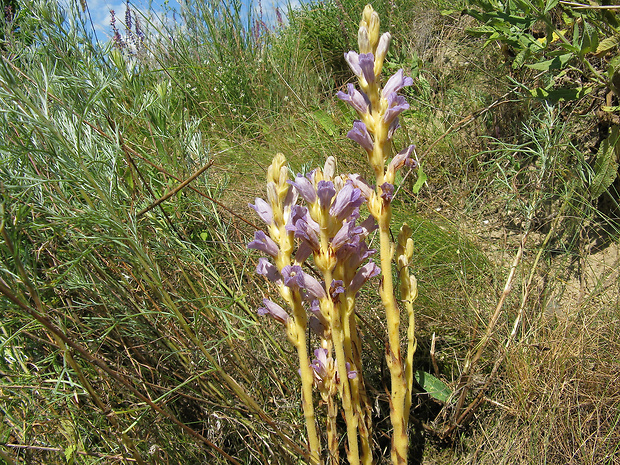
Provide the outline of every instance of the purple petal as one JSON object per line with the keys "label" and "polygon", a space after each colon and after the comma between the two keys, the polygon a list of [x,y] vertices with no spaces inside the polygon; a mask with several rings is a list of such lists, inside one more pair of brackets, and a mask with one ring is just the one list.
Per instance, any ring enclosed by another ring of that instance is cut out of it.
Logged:
{"label": "purple petal", "polygon": [[267,258],[261,257],[257,266],[256,273],[260,275],[265,276],[269,281],[277,283],[282,281],[282,277],[278,270],[276,266],[271,263]]}
{"label": "purple petal", "polygon": [[295,223],[294,236],[307,242],[310,247],[314,250],[318,250],[320,247],[320,241],[319,237],[320,231],[320,227],[308,214],[303,218],[298,219]]}
{"label": "purple petal", "polygon": [[391,76],[382,91],[382,98],[388,98],[390,94],[393,94],[399,91],[404,87],[413,85],[413,79],[404,75],[403,69],[399,69],[395,74]]}
{"label": "purple petal", "polygon": [[328,364],[328,350],[323,348],[317,348],[319,349],[315,349],[314,353],[316,358],[314,361],[315,363],[323,368],[324,371]]}
{"label": "purple petal", "polygon": [[367,83],[372,83],[375,81],[374,66],[374,55],[371,53],[366,53],[359,55],[359,59],[358,62],[362,72],[362,74]]}
{"label": "purple petal", "polygon": [[325,336],[325,327],[324,325],[318,317],[314,316],[310,316],[308,320],[308,326],[309,326],[311,331],[312,331],[318,336],[322,338],[326,337]]}
{"label": "purple petal", "polygon": [[365,237],[372,232],[378,228],[378,226],[375,219],[372,215],[369,215],[367,219],[360,223],[359,227],[363,229],[361,234],[364,238]]}
{"label": "purple petal", "polygon": [[304,263],[307,258],[313,253],[312,247],[305,241],[301,241],[298,249],[295,255],[295,262],[300,265]]}
{"label": "purple petal", "polygon": [[362,193],[365,198],[368,199],[373,195],[374,189],[358,174],[349,175],[349,179],[353,186],[361,190]]}
{"label": "purple petal", "polygon": [[321,207],[325,209],[331,205],[331,201],[336,192],[333,182],[329,181],[319,181],[317,188],[317,192],[319,199],[319,203]]}
{"label": "purple petal", "polygon": [[325,292],[324,286],[316,279],[312,276],[306,273],[302,273],[302,286],[308,293],[313,299],[321,299],[327,296]]}
{"label": "purple petal", "polygon": [[263,307],[258,309],[258,314],[262,316],[265,315],[269,315],[278,321],[285,323],[289,321],[290,317],[287,313],[282,307],[266,298],[262,300],[265,307]]}
{"label": "purple petal", "polygon": [[365,124],[357,119],[353,124],[353,128],[347,133],[347,137],[361,145],[365,149],[372,152],[374,144],[372,139],[369,134]]}
{"label": "purple petal", "polygon": [[341,221],[353,215],[359,211],[359,207],[364,203],[365,199],[360,190],[352,185],[352,183],[347,183],[338,193],[330,209],[330,215]]}
{"label": "purple petal", "polygon": [[394,185],[387,182],[385,182],[380,186],[382,191],[381,197],[384,201],[389,202],[393,199],[394,191]]}
{"label": "purple petal", "polygon": [[411,165],[413,160],[412,161],[410,157],[413,152],[415,148],[415,145],[410,145],[401,151],[393,157],[388,166],[387,171],[388,176],[394,176],[397,171],[406,165]]}
{"label": "purple petal", "polygon": [[387,140],[391,140],[396,130],[400,128],[399,118],[397,117],[392,120],[388,129]]}
{"label": "purple petal", "polygon": [[365,114],[369,112],[369,107],[370,103],[368,98],[365,93],[360,92],[356,89],[354,85],[349,83],[347,87],[348,87],[348,94],[341,91],[337,92],[337,97],[342,100],[350,104],[357,112],[361,114]]}
{"label": "purple petal", "polygon": [[279,251],[278,245],[268,236],[262,231],[256,231],[255,234],[254,240],[250,242],[247,246],[250,249],[255,249],[264,252],[273,257],[275,257],[278,255]]}
{"label": "purple petal", "polygon": [[287,192],[287,194],[283,202],[283,206],[285,211],[288,209],[292,208],[296,203],[298,198],[298,194],[297,190],[293,188],[289,188]]}
{"label": "purple petal", "polygon": [[385,113],[383,119],[386,124],[391,124],[394,119],[401,113],[406,110],[409,109],[409,105],[404,97],[393,93],[387,96],[388,108]]}
{"label": "purple petal", "polygon": [[299,205],[293,205],[291,209],[289,220],[285,226],[286,231],[296,232],[296,228],[295,223],[300,219],[304,218],[308,214],[307,208]]}
{"label": "purple petal", "polygon": [[330,287],[330,295],[333,301],[339,300],[338,299],[339,294],[345,293],[344,284],[342,280],[333,280]]}
{"label": "purple petal", "polygon": [[375,263],[371,261],[359,269],[347,289],[347,293],[351,295],[357,293],[362,286],[371,278],[379,274],[381,270]]}
{"label": "purple petal", "polygon": [[292,289],[298,290],[304,287],[303,274],[304,276],[301,266],[295,265],[287,265],[282,269],[281,273],[284,280],[284,284]]}
{"label": "purple petal", "polygon": [[349,65],[354,74],[358,77],[362,77],[362,70],[359,63],[359,55],[354,51],[350,51],[344,54],[345,59]]}
{"label": "purple petal", "polygon": [[380,60],[383,61],[387,53],[391,39],[391,36],[389,32],[385,32],[385,33],[381,35],[376,51],[376,60]]}
{"label": "purple petal", "polygon": [[346,365],[347,373],[347,377],[350,379],[355,379],[357,376],[357,371],[353,370],[350,369],[350,363],[348,362],[346,362],[345,367]]}
{"label": "purple petal", "polygon": [[273,222],[273,212],[271,206],[264,200],[256,197],[255,201],[255,205],[249,204],[249,206],[255,210],[259,216],[266,224],[271,225]]}
{"label": "purple petal", "polygon": [[355,270],[369,257],[376,253],[376,250],[367,248],[368,246],[365,241],[361,241],[358,246],[353,250],[351,250],[349,255],[346,259],[346,264],[347,268]]}
{"label": "purple petal", "polygon": [[[332,249],[336,252],[342,247],[345,243],[350,242],[359,234],[363,233],[363,229],[360,227],[355,225],[355,221],[349,221],[344,224],[332,239],[331,244]],[[359,243],[359,237],[358,240]]]}
{"label": "purple petal", "polygon": [[299,174],[295,177],[295,181],[286,181],[290,184],[296,188],[302,198],[307,202],[311,204],[316,201],[316,192],[312,184],[309,179]]}

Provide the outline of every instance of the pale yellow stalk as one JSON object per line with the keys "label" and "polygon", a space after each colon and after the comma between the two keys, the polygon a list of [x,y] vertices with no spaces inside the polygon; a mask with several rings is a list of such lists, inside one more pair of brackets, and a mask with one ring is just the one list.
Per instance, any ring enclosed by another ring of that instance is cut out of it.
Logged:
{"label": "pale yellow stalk", "polygon": [[[314,377],[307,351],[307,341],[306,337],[307,325],[307,314],[301,303],[301,298],[298,291],[292,291],[284,285],[279,285],[279,293],[287,302],[292,310],[293,318],[287,329],[287,336],[297,351],[302,387],[302,404],[308,437],[308,445],[311,464],[321,464],[321,446],[316,424],[316,419],[312,397]],[[273,211],[274,222],[269,229],[270,236],[278,244],[280,252],[274,261],[280,273],[284,267],[291,264],[294,239],[293,234],[285,229],[284,201],[290,187],[287,183],[288,177],[285,155],[277,154],[269,167],[267,176],[268,198]]]}

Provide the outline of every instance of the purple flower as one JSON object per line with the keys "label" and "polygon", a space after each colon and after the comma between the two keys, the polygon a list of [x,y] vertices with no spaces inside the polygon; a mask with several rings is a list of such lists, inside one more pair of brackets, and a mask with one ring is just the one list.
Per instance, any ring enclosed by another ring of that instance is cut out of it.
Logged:
{"label": "purple flower", "polygon": [[349,65],[354,74],[358,77],[362,77],[362,70],[359,64],[359,56],[357,52],[353,51],[349,51],[344,54],[344,58]]}
{"label": "purple flower", "polygon": [[358,270],[347,289],[347,294],[353,295],[358,292],[361,287],[371,278],[379,274],[381,270],[374,262],[370,261],[365,265]]}
{"label": "purple flower", "polygon": [[399,91],[404,87],[413,85],[413,79],[404,75],[403,69],[399,69],[395,74],[391,76],[382,91],[382,97],[387,99],[390,95],[395,93]]}
{"label": "purple flower", "polygon": [[356,238],[359,244],[359,239],[358,235],[362,233],[363,229],[360,227],[355,225],[355,220],[350,220],[345,223],[331,240],[331,247],[336,253],[345,243],[349,243],[351,245],[357,245],[355,244],[351,244]]}
{"label": "purple flower", "polygon": [[417,162],[410,158],[415,149],[415,145],[411,145],[400,151],[397,155],[395,155],[389,164],[386,172],[387,176],[393,177],[398,170],[405,166],[410,166],[414,167],[417,166]]}
{"label": "purple flower", "polygon": [[384,115],[383,119],[386,124],[391,124],[396,117],[405,110],[409,109],[409,105],[404,97],[396,94],[397,93],[392,93],[387,96],[388,107]]}
{"label": "purple flower", "polygon": [[277,283],[282,281],[282,277],[276,266],[271,263],[267,258],[261,257],[257,266],[256,273],[260,275],[265,276],[269,281]]}
{"label": "purple flower", "polygon": [[393,199],[394,191],[394,185],[387,182],[385,182],[380,186],[382,191],[381,197],[384,201],[389,202]]}
{"label": "purple flower", "polygon": [[303,287],[303,271],[301,266],[295,265],[288,265],[283,268],[281,273],[283,277],[285,285],[293,289],[298,289]]}
{"label": "purple flower", "polygon": [[295,255],[295,262],[300,265],[304,263],[307,258],[313,253],[313,249],[306,241],[302,241],[300,244],[298,249]]}
{"label": "purple flower", "polygon": [[283,202],[284,211],[287,211],[287,209],[291,209],[296,203],[298,198],[298,190],[291,187],[290,186]]}
{"label": "purple flower", "polygon": [[304,272],[302,279],[303,279],[303,287],[308,293],[312,300],[325,298],[327,296],[325,292],[324,286],[320,282],[310,275]]}
{"label": "purple flower", "polygon": [[319,298],[325,298],[326,294],[323,285],[313,277],[303,272],[301,266],[295,265],[287,265],[282,270],[282,275],[284,279],[284,284],[292,289],[301,290],[305,290],[312,300]]}
{"label": "purple flower", "polygon": [[341,91],[337,92],[337,97],[342,100],[348,103],[360,114],[365,114],[369,112],[370,102],[366,94],[357,90],[354,85],[349,83],[347,86],[348,90],[348,94]]}
{"label": "purple flower", "polygon": [[[312,361],[311,367],[315,376],[315,380],[319,385],[323,384],[330,374],[329,371],[335,365],[333,357],[328,357],[328,353],[327,349],[320,348],[315,350],[314,353],[316,358]],[[345,365],[347,370],[347,378],[352,379],[356,378],[357,372],[350,369],[350,364],[348,361]]]}
{"label": "purple flower", "polygon": [[339,298],[339,294],[341,294],[345,292],[345,290],[343,286],[344,284],[342,280],[333,280],[330,286],[330,295],[333,301],[337,301]]}
{"label": "purple flower", "polygon": [[275,257],[278,255],[279,251],[278,245],[268,236],[262,231],[256,231],[255,234],[254,240],[247,244],[248,249],[255,249],[264,252],[273,257]]}
{"label": "purple flower", "polygon": [[313,360],[311,365],[310,365],[314,372],[316,377],[321,381],[325,380],[328,374],[327,369],[329,362],[333,360],[330,356],[328,359],[328,353],[327,349],[319,348],[320,349],[315,349],[314,353],[316,358]]}
{"label": "purple flower", "polygon": [[249,206],[255,210],[259,216],[265,223],[269,225],[273,224],[273,211],[270,205],[264,200],[260,198],[255,198],[255,205],[249,204]]}
{"label": "purple flower", "polygon": [[319,199],[319,203],[321,207],[325,209],[331,205],[331,201],[336,192],[333,182],[329,181],[319,181],[317,188],[317,192]]}
{"label": "purple flower", "polygon": [[316,192],[312,184],[309,179],[305,177],[300,174],[298,174],[295,179],[295,181],[286,181],[290,184],[296,188],[302,198],[307,202],[311,204],[316,201]]}
{"label": "purple flower", "polygon": [[396,130],[400,128],[399,118],[397,117],[392,120],[388,129],[387,140],[391,140]]}
{"label": "purple flower", "polygon": [[362,121],[356,120],[353,124],[353,128],[347,133],[347,137],[361,145],[364,149],[368,151],[372,151],[374,146],[373,140],[367,130],[366,126]]}
{"label": "purple flower", "polygon": [[372,232],[378,228],[378,226],[375,219],[372,215],[369,215],[367,219],[360,223],[359,227],[362,228],[362,233],[363,237],[365,237]]}
{"label": "purple flower", "polygon": [[290,221],[286,224],[285,229],[294,233],[295,237],[299,238],[306,242],[315,250],[319,250],[319,239],[320,225],[309,216],[307,208],[296,205],[292,207]]}
{"label": "purple flower", "polygon": [[264,298],[262,304],[266,306],[258,309],[258,314],[262,316],[269,315],[278,321],[282,323],[287,323],[290,319],[290,317],[286,311],[282,307],[268,299]]}
{"label": "purple flower", "polygon": [[350,250],[348,256],[343,257],[346,262],[346,268],[356,270],[365,260],[377,252],[375,249],[369,249],[369,248],[365,241],[361,241],[358,246],[354,249]]}
{"label": "purple flower", "polygon": [[359,188],[354,187],[352,183],[348,182],[338,193],[330,209],[330,215],[340,221],[360,213],[359,212],[359,207],[364,203],[365,199]]}
{"label": "purple flower", "polygon": [[372,83],[375,81],[374,64],[374,54],[370,53],[359,54],[359,65],[362,71],[362,73],[367,83]]}
{"label": "purple flower", "polygon": [[357,376],[357,371],[351,370],[350,368],[351,366],[349,362],[346,362],[345,366],[346,366],[347,371],[347,375],[348,379],[355,379]]}
{"label": "purple flower", "polygon": [[372,196],[374,189],[358,174],[349,175],[349,179],[353,186],[361,190],[363,196],[368,200]]}

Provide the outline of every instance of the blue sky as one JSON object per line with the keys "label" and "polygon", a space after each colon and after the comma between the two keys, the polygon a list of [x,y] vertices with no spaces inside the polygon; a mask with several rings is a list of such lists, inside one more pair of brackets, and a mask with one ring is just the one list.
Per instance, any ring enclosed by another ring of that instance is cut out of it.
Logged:
{"label": "blue sky", "polygon": [[[112,34],[110,24],[110,10],[114,10],[117,18],[117,27],[122,35],[124,31],[123,25],[126,6],[126,2],[121,0],[87,0],[92,19],[97,37],[100,42],[105,42],[111,39]],[[286,13],[288,4],[295,5],[299,4],[298,0],[288,2],[285,0],[262,0],[263,15],[266,22],[275,23],[275,8],[279,5],[282,12]],[[163,18],[165,9],[180,11],[180,5],[178,0],[168,0],[164,5],[164,0],[154,0],[150,2],[151,12],[158,18]],[[146,13],[149,9],[149,0],[138,0],[129,2],[132,9],[139,10]],[[253,0],[253,7],[256,8],[258,0]]]}

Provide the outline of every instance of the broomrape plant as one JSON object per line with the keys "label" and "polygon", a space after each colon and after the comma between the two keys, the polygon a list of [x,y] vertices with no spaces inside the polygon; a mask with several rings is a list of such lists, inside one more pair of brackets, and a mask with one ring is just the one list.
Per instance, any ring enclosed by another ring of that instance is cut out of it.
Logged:
{"label": "broomrape plant", "polygon": [[[275,156],[267,174],[267,200],[257,198],[251,206],[267,226],[267,233],[258,230],[248,246],[268,255],[259,259],[257,272],[274,284],[286,308],[267,298],[258,314],[271,316],[283,325],[288,339],[297,351],[302,388],[302,403],[307,429],[310,461],[315,464],[323,462],[322,447],[313,402],[313,390],[317,390],[326,409],[326,434],[329,463],[339,463],[339,437],[337,418],[340,403],[346,424],[347,458],[350,464],[373,464],[371,405],[367,394],[362,368],[362,347],[355,314],[355,302],[358,291],[369,280],[381,274],[380,295],[385,312],[388,332],[386,358],[391,375],[390,413],[393,430],[391,457],[394,464],[407,464],[408,435],[407,431],[413,379],[412,363],[415,349],[413,302],[417,295],[416,278],[407,271],[414,250],[410,227],[402,225],[395,247],[390,238],[391,207],[396,172],[403,167],[417,167],[414,146],[409,146],[390,159],[392,136],[399,127],[399,114],[410,107],[399,91],[414,82],[401,69],[382,86],[381,71],[391,38],[389,33],[379,34],[379,16],[369,4],[364,10],[358,33],[359,52],[349,51],[344,57],[358,79],[359,89],[349,83],[347,93],[339,92],[338,97],[352,106],[360,116],[347,135],[364,149],[375,175],[375,188],[357,174],[335,175],[335,158],[328,158],[323,169],[317,168],[308,175],[289,179],[285,156],[279,153]],[[400,303],[408,314],[406,354],[401,354],[400,307],[395,294],[392,269],[395,254],[400,285]],[[372,260],[377,251],[368,247],[367,237],[378,229],[380,267]],[[308,352],[307,328],[318,335],[321,345],[313,351],[313,359]],[[318,279],[303,268],[311,255],[319,275]],[[360,209],[364,204],[371,214],[362,220]]]}

